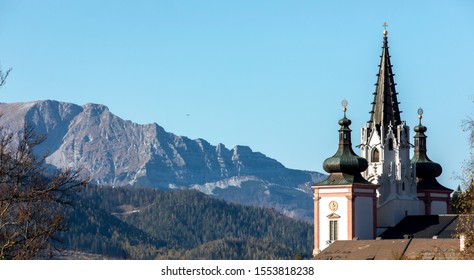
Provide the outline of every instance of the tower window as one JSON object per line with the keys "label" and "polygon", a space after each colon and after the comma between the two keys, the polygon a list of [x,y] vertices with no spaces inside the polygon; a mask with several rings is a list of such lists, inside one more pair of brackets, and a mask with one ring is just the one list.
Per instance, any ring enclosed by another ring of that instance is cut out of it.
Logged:
{"label": "tower window", "polygon": [[393,150],[393,140],[391,137],[388,142],[388,148],[390,151]]}
{"label": "tower window", "polygon": [[372,152],[371,162],[379,162],[380,158],[379,157],[379,153],[378,149],[374,148]]}
{"label": "tower window", "polygon": [[402,190],[405,191],[405,183],[403,181],[402,186]]}
{"label": "tower window", "polygon": [[333,220],[329,221],[329,237],[330,241],[333,241],[338,240],[338,221],[336,220]]}

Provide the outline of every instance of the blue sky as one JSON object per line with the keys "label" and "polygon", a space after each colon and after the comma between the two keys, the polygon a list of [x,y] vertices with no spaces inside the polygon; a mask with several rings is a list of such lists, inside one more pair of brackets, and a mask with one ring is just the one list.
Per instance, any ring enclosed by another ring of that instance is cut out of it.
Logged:
{"label": "blue sky", "polygon": [[390,51],[403,119],[412,129],[417,123],[417,109],[422,106],[425,112],[423,122],[428,128],[428,156],[443,166],[440,182],[454,189],[459,182],[450,178],[459,171],[469,152],[466,133],[462,131],[461,122],[473,112],[474,82],[474,1],[464,0],[428,1],[246,1],[133,1],[101,0],[67,1],[63,0],[23,1],[0,0],[0,64],[3,69],[14,68],[7,83],[0,91],[0,102],[12,102],[51,99],[79,104],[98,103],[107,105],[114,114],[138,123],[157,123],[175,134],[205,139],[212,144],[224,143],[229,149],[236,145],[246,145],[279,161],[289,168],[322,171],[322,160],[334,154],[337,148],[337,122],[342,116],[340,103],[343,98],[349,100],[348,117],[352,120],[353,146],[360,143],[360,128],[368,121],[381,51],[383,22],[387,21]]}

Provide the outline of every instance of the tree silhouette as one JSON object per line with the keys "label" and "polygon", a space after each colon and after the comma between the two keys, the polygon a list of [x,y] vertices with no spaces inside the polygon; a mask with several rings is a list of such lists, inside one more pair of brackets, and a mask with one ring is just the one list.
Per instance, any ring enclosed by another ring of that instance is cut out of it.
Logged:
{"label": "tree silhouette", "polygon": [[[45,138],[39,137],[25,123],[23,130],[17,134],[9,133],[0,128],[0,259],[26,259],[43,258],[51,256],[56,233],[65,229],[64,207],[71,204],[75,193],[88,182],[79,177],[79,171],[68,170],[58,171],[53,174],[48,174],[45,169],[44,158],[38,158],[33,151]],[[0,70],[0,87],[5,84],[6,79],[10,71],[4,72]]]}
{"label": "tree silhouette", "polygon": [[462,184],[456,193],[456,197],[453,193],[453,208],[459,214],[457,232],[459,237],[463,239],[464,249],[461,253],[460,257],[463,259],[474,259],[474,119],[469,116],[463,123],[463,129],[469,133],[469,145],[470,151],[468,160],[465,163],[460,177]]}
{"label": "tree silhouette", "polygon": [[37,158],[33,152],[34,148],[44,140],[38,137],[25,125],[23,130],[19,135],[5,134],[0,137],[0,259],[23,259],[46,258],[52,255],[56,233],[65,229],[64,207],[72,204],[75,193],[86,184],[88,180],[80,179],[79,172],[68,169],[52,174],[47,174],[44,163],[44,159]]}
{"label": "tree silhouette", "polygon": [[0,67],[0,89],[6,82],[6,80],[8,76],[11,71],[11,68],[9,69],[5,72],[4,73]]}

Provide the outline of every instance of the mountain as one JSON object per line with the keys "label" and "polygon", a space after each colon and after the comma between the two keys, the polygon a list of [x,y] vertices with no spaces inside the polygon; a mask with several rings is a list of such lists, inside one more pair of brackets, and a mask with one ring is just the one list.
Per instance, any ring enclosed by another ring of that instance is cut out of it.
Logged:
{"label": "mountain", "polygon": [[63,241],[60,246],[66,254],[55,257],[72,259],[89,258],[141,259],[294,259],[298,254],[309,259],[312,251],[313,230],[311,224],[289,218],[273,210],[233,204],[213,198],[195,190],[164,191],[150,188],[136,188],[129,187],[117,188],[89,186],[79,194],[72,208],[67,209],[68,230],[60,233],[58,239]]}
{"label": "mountain", "polygon": [[239,146],[229,149],[221,144],[214,146],[202,139],[192,139],[167,132],[156,123],[143,125],[124,120],[112,114],[106,106],[98,104],[87,104],[83,106],[55,101],[47,100],[23,103],[0,103],[0,124],[4,132],[16,133],[22,129],[24,121],[40,135],[45,135],[46,139],[35,151],[40,155],[46,155],[46,163],[55,168],[81,168],[85,176],[89,176],[93,184],[115,186],[153,187],[165,190],[170,189],[191,188],[229,201],[243,204],[274,208],[286,215],[312,221],[312,192],[309,186],[322,178],[322,174],[315,172],[295,170],[286,168],[280,163],[246,146]]}

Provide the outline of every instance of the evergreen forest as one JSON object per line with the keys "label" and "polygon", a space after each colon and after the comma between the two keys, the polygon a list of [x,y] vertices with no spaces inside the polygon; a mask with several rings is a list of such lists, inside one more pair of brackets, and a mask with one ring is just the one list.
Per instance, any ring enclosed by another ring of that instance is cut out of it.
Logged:
{"label": "evergreen forest", "polygon": [[78,259],[83,257],[101,259],[188,259],[231,260],[258,259],[291,259],[310,258],[313,239],[313,233],[311,224],[287,217],[273,210],[233,204],[213,198],[194,190],[185,190],[165,191],[148,188],[119,188],[88,186],[78,195],[72,207],[67,210],[67,228],[58,235],[59,242],[55,245],[60,251],[54,258]]}

